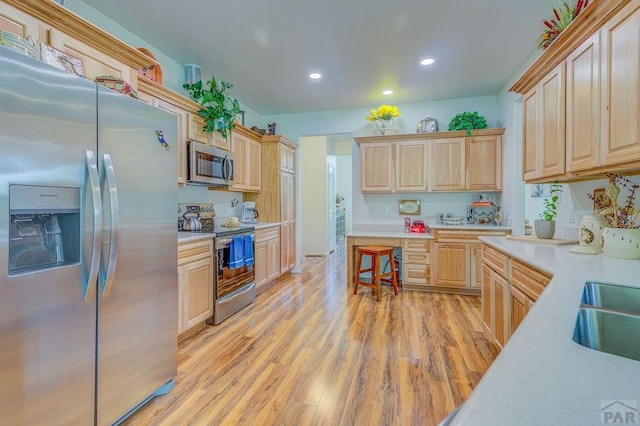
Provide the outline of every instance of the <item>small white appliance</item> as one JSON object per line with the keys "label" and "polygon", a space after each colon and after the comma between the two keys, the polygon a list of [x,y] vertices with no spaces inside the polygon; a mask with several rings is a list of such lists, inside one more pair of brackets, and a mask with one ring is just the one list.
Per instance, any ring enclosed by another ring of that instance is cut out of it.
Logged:
{"label": "small white appliance", "polygon": [[255,207],[255,202],[243,202],[242,209],[242,220],[241,218],[242,223],[257,223],[258,221],[257,219],[259,216],[258,212]]}

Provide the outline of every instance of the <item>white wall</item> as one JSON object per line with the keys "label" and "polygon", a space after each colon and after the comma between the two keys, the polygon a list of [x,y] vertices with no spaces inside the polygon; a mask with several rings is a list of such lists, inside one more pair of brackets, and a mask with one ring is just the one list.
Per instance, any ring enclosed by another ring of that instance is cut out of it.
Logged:
{"label": "white wall", "polygon": [[328,227],[327,194],[327,165],[328,145],[327,136],[300,137],[300,168],[302,172],[300,178],[300,186],[302,213],[296,220],[300,222],[302,250],[303,255],[328,255],[328,244],[327,237]]}

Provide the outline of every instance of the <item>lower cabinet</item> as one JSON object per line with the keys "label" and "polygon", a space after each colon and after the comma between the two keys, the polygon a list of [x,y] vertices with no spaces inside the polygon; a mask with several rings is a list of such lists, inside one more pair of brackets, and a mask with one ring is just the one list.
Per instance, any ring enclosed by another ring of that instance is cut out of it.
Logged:
{"label": "lower cabinet", "polygon": [[483,279],[482,264],[482,250],[483,244],[478,240],[478,236],[505,236],[509,231],[469,230],[436,229],[432,231],[434,235],[432,270],[431,286],[443,287],[470,294],[480,294]]}
{"label": "lower cabinet", "polygon": [[501,349],[518,327],[550,280],[550,276],[538,270],[491,247],[485,245],[483,249],[482,266],[482,314],[485,331],[495,346]]}
{"label": "lower cabinet", "polygon": [[178,310],[179,314],[178,321],[178,334],[184,333],[193,327],[205,321],[213,315],[213,292],[214,272],[213,239],[178,244]]}
{"label": "lower cabinet", "polygon": [[426,239],[402,239],[402,285],[404,289],[425,290],[430,283],[431,241]]}
{"label": "lower cabinet", "polygon": [[279,226],[271,228],[255,230],[255,251],[254,255],[255,263],[255,280],[257,289],[274,279],[279,277],[280,273],[280,245]]}

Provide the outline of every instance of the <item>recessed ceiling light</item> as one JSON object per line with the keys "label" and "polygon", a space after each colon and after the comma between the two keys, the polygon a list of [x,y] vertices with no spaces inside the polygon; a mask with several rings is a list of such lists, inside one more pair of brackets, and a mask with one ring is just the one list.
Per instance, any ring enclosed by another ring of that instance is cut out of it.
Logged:
{"label": "recessed ceiling light", "polygon": [[316,80],[321,78],[323,76],[319,73],[315,72],[310,74],[309,73],[309,78]]}
{"label": "recessed ceiling light", "polygon": [[434,59],[430,58],[427,58],[420,61],[421,65],[430,65],[434,63],[435,62]]}
{"label": "recessed ceiling light", "polygon": [[393,90],[385,90],[381,93],[384,95],[392,95],[394,93]]}

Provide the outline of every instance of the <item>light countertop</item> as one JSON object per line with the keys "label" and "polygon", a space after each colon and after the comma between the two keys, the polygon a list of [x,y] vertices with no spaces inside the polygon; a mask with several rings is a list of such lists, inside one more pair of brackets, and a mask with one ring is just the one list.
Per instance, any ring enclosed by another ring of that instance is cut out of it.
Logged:
{"label": "light countertop", "polygon": [[214,235],[210,233],[193,232],[177,231],[178,244],[190,242],[195,242],[200,240],[213,239]]}
{"label": "light countertop", "polygon": [[393,231],[354,231],[347,233],[346,237],[359,237],[382,238],[398,238],[421,239],[433,239],[433,235],[429,233],[409,233]]}
{"label": "light countertop", "polygon": [[[430,239],[434,238],[431,233],[406,233],[402,231],[402,227],[396,226],[361,226],[347,234],[346,237],[361,237],[384,238],[407,238]],[[478,231],[482,230],[493,231],[511,231],[510,227],[487,225],[444,225],[427,223],[431,230],[471,230]]]}
{"label": "light countertop", "polygon": [[[583,255],[570,253],[571,246],[549,246],[508,240],[502,237],[480,237],[482,241],[491,246],[553,275],[551,281],[453,420],[452,425],[530,425],[537,424],[590,425],[601,424],[602,407],[606,407],[608,401],[631,401],[640,405],[640,362],[586,348],[574,342],[572,338],[585,281],[593,280],[624,284],[640,287],[640,261],[608,258],[602,255]],[[639,339],[640,331],[632,338]]]}

